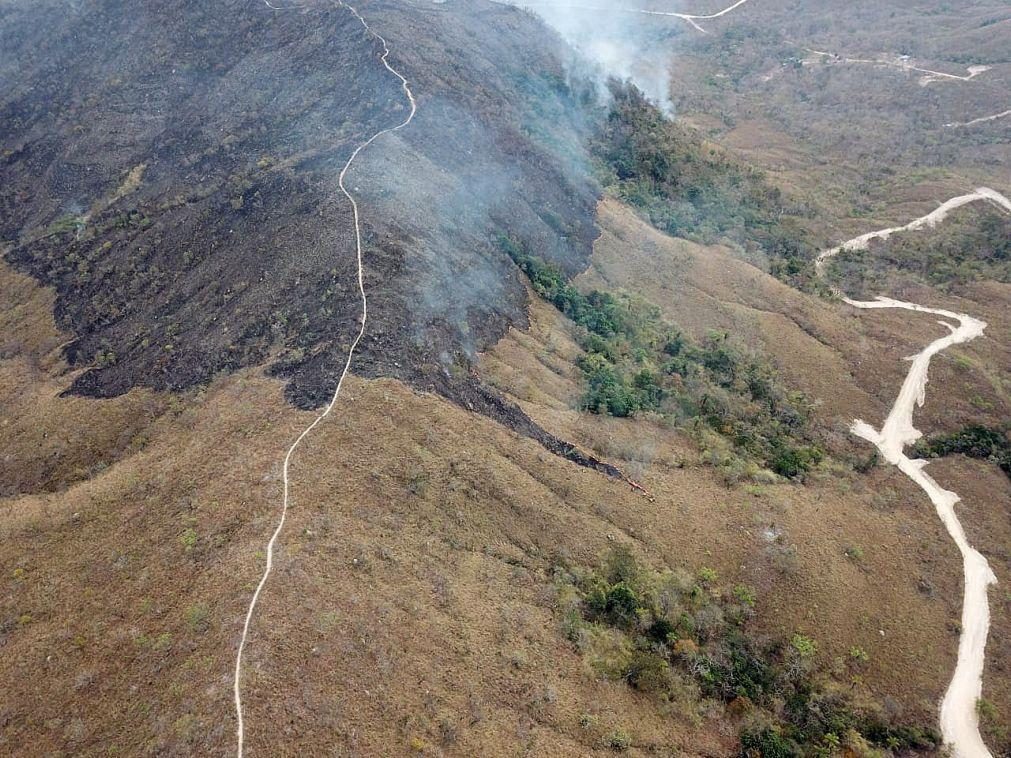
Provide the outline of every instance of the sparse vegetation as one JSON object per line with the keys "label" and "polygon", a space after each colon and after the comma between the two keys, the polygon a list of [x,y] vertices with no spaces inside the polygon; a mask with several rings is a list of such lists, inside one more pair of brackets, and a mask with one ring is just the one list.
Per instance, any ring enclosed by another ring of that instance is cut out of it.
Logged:
{"label": "sparse vegetation", "polygon": [[[842,684],[819,665],[816,640],[798,633],[789,640],[770,638],[753,631],[750,623],[757,598],[751,590],[717,588],[715,572],[700,570],[696,579],[684,572],[651,570],[640,566],[629,549],[621,545],[609,553],[598,568],[556,567],[556,583],[564,630],[597,675],[626,682],[630,687],[669,703],[685,716],[700,713],[706,701],[716,701],[746,716],[740,729],[741,755],[755,758],[825,756],[845,747],[862,755],[893,755],[936,748],[940,741],[932,728],[894,723],[879,704],[855,682]],[[850,657],[861,662],[867,660],[865,651],[854,646]]]}
{"label": "sparse vegetation", "polygon": [[[801,478],[822,460],[824,453],[816,442],[806,399],[783,388],[775,370],[765,361],[732,342],[728,333],[715,331],[698,344],[663,319],[657,306],[630,295],[595,291],[583,293],[567,282],[562,271],[528,252],[519,241],[502,236],[498,243],[527,275],[536,293],[553,304],[582,329],[581,345],[586,352],[578,362],[587,386],[581,406],[589,412],[624,417],[643,412],[659,413],[695,435],[706,451],[708,460],[723,470],[732,482],[749,475],[746,461],[756,461],[785,478]],[[713,432],[724,441],[714,445]]]}
{"label": "sparse vegetation", "polygon": [[1000,711],[992,701],[984,697],[979,697],[976,702],[976,709],[983,732],[988,738],[988,742],[996,749],[995,754],[1007,755],[1007,749],[1011,747],[1011,731],[1006,723],[1002,720]]}
{"label": "sparse vegetation", "polygon": [[813,639],[796,633],[791,640],[791,645],[801,658],[812,658],[817,652],[817,644]]}
{"label": "sparse vegetation", "polygon": [[844,551],[845,555],[852,560],[859,563],[864,557],[864,552],[862,548],[858,546],[848,546]]}
{"label": "sparse vegetation", "polygon": [[629,83],[610,82],[611,109],[593,148],[602,164],[601,179],[608,191],[642,211],[652,224],[666,233],[707,243],[729,241],[754,253],[763,253],[771,261],[772,273],[796,285],[818,286],[813,271],[814,248],[808,241],[802,220],[812,212],[789,201],[778,189],[768,182],[762,172],[735,159],[722,149],[704,142],[696,133],[668,118],[637,89]]}
{"label": "sparse vegetation", "polygon": [[896,235],[885,241],[874,241],[868,250],[843,251],[830,263],[828,275],[847,293],[856,297],[896,290],[906,283],[920,283],[943,288],[983,279],[1011,282],[1011,216],[982,205],[958,210],[943,224],[927,232],[915,231]]}
{"label": "sparse vegetation", "polygon": [[849,653],[850,659],[854,661],[863,663],[869,661],[869,655],[864,648],[857,646],[850,647]]}
{"label": "sparse vegetation", "polygon": [[179,535],[179,540],[185,551],[190,552],[195,548],[198,542],[198,536],[195,530],[191,528],[187,528]]}
{"label": "sparse vegetation", "polygon": [[606,740],[608,748],[616,752],[623,752],[629,749],[632,743],[631,737],[627,733],[622,730],[615,730],[609,734]]}
{"label": "sparse vegetation", "polygon": [[72,233],[77,233],[84,228],[86,221],[83,216],[73,215],[69,215],[58,218],[47,227],[46,232],[47,236],[55,236]]}
{"label": "sparse vegetation", "polygon": [[757,600],[757,595],[753,589],[744,585],[739,585],[734,588],[733,593],[735,599],[739,602],[750,607],[755,607]]}
{"label": "sparse vegetation", "polygon": [[210,627],[209,620],[210,615],[206,606],[202,604],[197,604],[187,608],[186,613],[186,623],[189,630],[194,633],[203,633]]}

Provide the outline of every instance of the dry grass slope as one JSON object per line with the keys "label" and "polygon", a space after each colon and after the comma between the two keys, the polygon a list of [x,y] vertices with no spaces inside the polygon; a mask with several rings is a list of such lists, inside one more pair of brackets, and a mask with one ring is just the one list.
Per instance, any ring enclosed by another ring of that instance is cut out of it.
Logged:
{"label": "dry grass slope", "polygon": [[[670,712],[620,683],[599,681],[560,633],[549,572],[557,557],[590,564],[613,543],[628,543],[653,566],[714,567],[726,581],[758,589],[761,627],[776,633],[813,635],[828,661],[859,645],[870,653],[866,680],[914,719],[930,720],[954,662],[961,581],[956,554],[923,499],[887,468],[863,477],[834,472],[809,483],[727,490],[682,436],[657,421],[593,418],[572,410],[579,391],[572,326],[535,300],[528,332],[513,331],[482,359],[482,371],[546,428],[640,474],[657,499],[652,503],[617,483],[565,462],[488,420],[391,380],[352,382],[335,416],[310,439],[293,464],[294,506],[250,641],[246,690],[250,754],[296,755],[328,749],[351,753],[584,755],[601,751],[615,729],[631,734],[634,755],[670,748],[697,755],[732,755],[736,747],[727,721]],[[8,404],[3,417],[23,430],[44,410],[70,441],[108,426],[119,433],[89,437],[94,455],[110,463],[79,480],[67,473],[78,461],[54,458],[52,477],[63,489],[7,496],[0,503],[4,551],[0,559],[0,680],[0,750],[25,756],[42,753],[183,755],[227,751],[231,745],[230,668],[246,601],[262,565],[261,548],[277,513],[279,455],[308,418],[284,403],[281,384],[250,369],[175,399],[131,393],[113,402],[58,399],[67,378],[51,351],[63,340],[47,320],[50,296],[23,280],[18,281],[20,310],[5,302],[5,326],[26,339],[5,352],[0,371],[14,383],[31,378],[39,399]],[[620,207],[605,204],[593,267],[581,284],[636,287],[692,332],[720,326],[769,349],[790,379],[820,399],[827,418],[876,417],[902,366],[893,365],[920,335],[898,338],[899,324],[874,324],[795,293],[724,253],[661,238]],[[965,495],[973,537],[991,557],[1002,583],[1011,582],[1006,553],[1010,488],[977,462],[946,461],[934,473]],[[1005,713],[1011,710],[1008,646],[994,634],[986,693]],[[112,455],[138,408],[149,408],[144,444]],[[35,436],[5,437],[5,454],[33,460]],[[869,345],[888,347],[882,360],[859,366],[852,356]],[[994,608],[994,629],[1007,627],[1010,607],[1000,599]],[[956,378],[941,371],[934,390]]]}

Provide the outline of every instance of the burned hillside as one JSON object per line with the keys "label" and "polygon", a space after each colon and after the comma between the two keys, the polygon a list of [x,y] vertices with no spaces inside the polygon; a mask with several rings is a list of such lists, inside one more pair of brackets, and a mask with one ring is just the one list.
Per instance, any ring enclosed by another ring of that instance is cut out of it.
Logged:
{"label": "burned hillside", "polygon": [[[0,202],[6,258],[57,291],[57,323],[75,336],[65,355],[78,374],[70,389],[75,393],[108,398],[138,386],[177,390],[205,382],[218,373],[270,362],[270,372],[288,378],[287,397],[300,408],[318,407],[329,398],[360,315],[350,207],[338,191],[337,176],[356,144],[402,118],[408,105],[398,82],[381,64],[382,47],[345,8],[326,3],[278,11],[256,3],[142,3],[103,0],[76,5],[3,9],[3,48],[16,52],[0,70],[2,149]],[[496,415],[515,415],[475,383],[470,367],[474,354],[526,319],[523,278],[493,241],[503,226],[571,273],[584,268],[595,233],[592,219],[597,192],[582,155],[582,127],[571,107],[554,36],[527,13],[487,3],[424,6],[375,2],[366,11],[389,40],[420,104],[411,128],[383,138],[360,157],[347,180],[360,199],[370,323],[352,370],[367,376],[392,376],[466,404]]]}

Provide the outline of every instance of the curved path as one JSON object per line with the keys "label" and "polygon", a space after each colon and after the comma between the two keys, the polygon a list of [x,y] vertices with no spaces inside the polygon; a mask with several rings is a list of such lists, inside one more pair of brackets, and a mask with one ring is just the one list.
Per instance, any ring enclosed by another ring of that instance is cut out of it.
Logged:
{"label": "curved path", "polygon": [[894,233],[931,228],[942,222],[953,210],[973,202],[986,201],[1011,213],[1011,200],[995,190],[985,187],[980,187],[973,192],[947,200],[930,213],[903,226],[888,228],[864,234],[823,252],[818,255],[815,265],[817,274],[823,275],[826,262],[842,251],[865,250],[873,239],[887,240]]}
{"label": "curved path", "polygon": [[919,80],[921,87],[936,81],[969,81],[992,68],[987,65],[972,65],[967,67],[965,75],[947,73],[915,66],[909,59],[901,57],[882,55],[875,59],[857,58],[851,58],[840,54],[812,49],[804,47],[804,51],[821,58],[827,58],[834,63],[861,64],[892,68],[908,72],[916,72],[922,74]]}
{"label": "curved path", "polygon": [[[413,120],[417,110],[417,105],[406,78],[389,63],[390,49],[385,39],[373,30],[355,8],[340,0],[335,0],[338,7],[346,8],[363,26],[367,34],[376,39],[382,46],[381,62],[386,69],[399,79],[410,106],[409,114],[401,123],[377,132],[353,151],[339,175],[338,181],[339,189],[352,205],[354,223],[357,267],[357,278],[362,307],[359,330],[350,347],[344,367],[330,402],[311,424],[304,429],[287,450],[283,462],[283,500],[278,523],[267,545],[265,569],[249,604],[235,662],[233,689],[237,721],[237,757],[242,758],[244,746],[244,726],[241,690],[242,659],[253,615],[259,598],[272,570],[274,546],[283,528],[290,501],[290,483],[289,470],[292,457],[305,438],[332,412],[349,371],[355,351],[364,334],[367,322],[368,305],[363,276],[362,243],[358,204],[346,187],[344,181],[352,165],[360,153],[380,137],[404,128]],[[282,10],[270,5],[268,0],[263,1],[276,10]]]}
{"label": "curved path", "polygon": [[976,118],[965,122],[954,122],[943,125],[948,128],[955,128],[970,127],[978,124],[992,121],[1011,116],[1011,109],[1010,109],[988,116]]}
{"label": "curved path", "polygon": [[725,15],[745,4],[749,0],[739,0],[720,11],[710,14],[693,14],[632,8],[596,6],[558,2],[553,2],[549,0],[516,0],[517,4],[532,7],[539,5],[561,8],[599,12],[615,12],[677,18],[685,21],[702,33],[709,33],[696,22],[715,19]]}
{"label": "curved path", "polygon": [[[903,449],[922,436],[913,424],[913,410],[924,403],[930,359],[952,345],[970,341],[983,334],[987,323],[967,315],[881,297],[871,301],[855,301],[837,292],[847,304],[860,309],[900,309],[933,314],[948,320],[939,320],[950,333],[934,341],[912,358],[911,366],[889,415],[879,431],[860,419],[854,422],[850,431],[875,445],[886,460],[905,474],[927,494],[963,558],[964,592],[957,665],[940,707],[940,726],[944,741],[951,746],[953,758],[983,758],[992,756],[980,734],[976,706],[981,695],[986,643],[989,629],[988,585],[996,583],[996,578],[984,557],[970,545],[955,510],[960,498],[956,493],[944,489],[925,472],[926,460],[908,458]],[[822,276],[827,261],[841,251],[866,249],[872,239],[886,239],[896,232],[934,227],[953,210],[971,202],[986,201],[1011,213],[1011,200],[990,188],[978,188],[975,192],[948,200],[931,213],[908,224],[862,235],[820,254],[816,262],[816,272]]]}
{"label": "curved path", "polygon": [[707,33],[705,29],[698,24],[697,21],[704,20],[712,20],[723,16],[731,12],[749,0],[738,0],[735,3],[720,11],[710,14],[686,14],[682,13],[642,10],[638,10],[634,12],[650,15],[668,16],[682,19],[690,24],[699,31],[703,33]]}

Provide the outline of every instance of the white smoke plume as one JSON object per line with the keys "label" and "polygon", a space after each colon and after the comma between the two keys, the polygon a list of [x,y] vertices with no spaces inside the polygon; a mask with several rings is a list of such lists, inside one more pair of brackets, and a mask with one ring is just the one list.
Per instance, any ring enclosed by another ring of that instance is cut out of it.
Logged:
{"label": "white smoke plume", "polygon": [[[676,19],[653,16],[647,17],[630,13],[614,0],[597,0],[584,6],[562,0],[556,3],[549,0],[508,0],[509,4],[517,5],[535,13],[556,30],[581,58],[582,67],[574,73],[595,79],[600,84],[610,77],[631,81],[670,116],[672,111],[669,89],[670,68],[673,51],[672,38],[684,32],[682,22]],[[606,92],[606,88],[599,87],[600,92]],[[590,70],[584,70],[588,63]]]}

